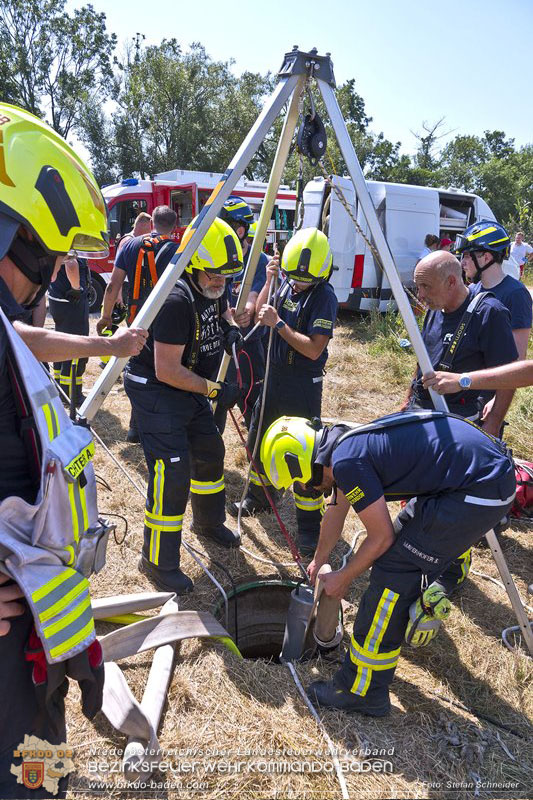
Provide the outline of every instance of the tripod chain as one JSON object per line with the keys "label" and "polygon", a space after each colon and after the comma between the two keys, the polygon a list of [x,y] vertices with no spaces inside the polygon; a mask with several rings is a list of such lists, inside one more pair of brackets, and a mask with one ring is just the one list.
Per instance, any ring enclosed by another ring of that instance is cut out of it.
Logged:
{"label": "tripod chain", "polygon": [[[325,181],[330,186],[337,196],[353,223],[357,231],[363,239],[372,253],[375,261],[383,273],[386,274],[384,267],[376,247],[366,235],[357,221],[341,188],[334,183],[324,167],[322,158],[318,163]],[[428,309],[408,287],[403,286],[404,290],[413,302],[418,310],[424,312]]]}

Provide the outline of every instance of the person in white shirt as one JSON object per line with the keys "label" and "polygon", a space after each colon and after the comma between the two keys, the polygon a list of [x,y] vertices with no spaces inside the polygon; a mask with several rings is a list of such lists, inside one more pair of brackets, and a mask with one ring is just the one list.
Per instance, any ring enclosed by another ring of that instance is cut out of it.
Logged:
{"label": "person in white shirt", "polygon": [[524,235],[522,231],[518,231],[515,235],[515,239],[511,246],[511,258],[517,262],[520,268],[520,276],[522,276],[525,265],[529,261],[533,261],[533,247],[528,243],[523,241],[523,237]]}

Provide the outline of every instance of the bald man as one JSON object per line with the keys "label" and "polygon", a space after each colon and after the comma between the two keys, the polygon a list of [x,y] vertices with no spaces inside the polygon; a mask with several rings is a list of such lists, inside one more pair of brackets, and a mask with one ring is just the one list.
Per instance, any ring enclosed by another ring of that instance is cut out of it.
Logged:
{"label": "bald man", "polygon": [[[419,298],[429,309],[424,320],[422,335],[434,369],[464,373],[498,366],[516,361],[518,354],[511,327],[509,311],[490,293],[482,293],[472,297],[463,281],[461,264],[450,252],[437,251],[426,256],[417,264],[414,275]],[[467,389],[467,380],[463,387],[447,397],[450,411],[473,421],[479,421],[483,407],[494,394]],[[512,392],[498,391],[489,413],[482,421],[484,430],[498,437],[504,417],[512,398]],[[423,385],[421,372],[418,367],[403,408],[433,408],[429,392]]]}

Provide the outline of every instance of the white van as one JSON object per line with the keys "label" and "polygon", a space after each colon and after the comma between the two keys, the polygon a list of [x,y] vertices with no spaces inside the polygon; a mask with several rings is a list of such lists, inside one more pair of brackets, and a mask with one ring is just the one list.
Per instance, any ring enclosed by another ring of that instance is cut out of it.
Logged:
{"label": "white van", "polygon": [[[432,234],[454,241],[456,234],[461,232],[476,221],[496,219],[488,204],[480,197],[451,188],[444,189],[371,181],[367,181],[367,186],[403,284],[413,287],[413,271],[424,245],[425,235]],[[352,310],[368,311],[375,308],[383,312],[389,308],[392,294],[388,280],[374,260],[371,252],[335,193],[322,177],[316,177],[305,186],[303,227],[317,226],[328,235],[333,254],[333,271],[331,282],[340,304]],[[368,237],[368,228],[360,206],[355,201],[355,192],[350,178],[332,176],[333,183],[339,186],[360,226]]]}

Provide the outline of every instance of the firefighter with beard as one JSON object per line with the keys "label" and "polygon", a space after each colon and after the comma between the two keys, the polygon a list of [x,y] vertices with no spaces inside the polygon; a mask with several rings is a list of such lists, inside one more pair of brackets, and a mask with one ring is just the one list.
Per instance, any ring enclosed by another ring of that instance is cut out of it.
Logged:
{"label": "firefighter with beard", "polygon": [[[265,389],[263,421],[260,430],[261,396],[254,407],[247,445],[252,452],[256,441],[274,420],[285,414],[312,417],[321,415],[322,385],[325,365],[328,357],[327,345],[333,334],[338,305],[334,290],[329,282],[332,266],[332,255],[327,237],[316,228],[306,228],[294,235],[284,249],[281,265],[283,280],[271,305],[267,303],[269,288],[279,269],[274,258],[267,269],[267,281],[257,300],[258,318],[263,325],[273,328],[272,357],[269,379]],[[298,530],[298,546],[303,554],[312,554],[317,544],[324,504],[323,495],[313,490],[295,490],[295,499]],[[268,508],[258,473],[252,468],[249,489],[242,505],[241,514],[247,516]],[[239,503],[234,503],[230,508],[231,513],[238,515]],[[264,473],[260,476],[268,486],[269,482]]]}
{"label": "firefighter with beard", "polygon": [[[215,382],[221,346],[230,351],[234,343],[239,351],[243,341],[239,329],[234,323],[225,298],[226,280],[242,271],[242,252],[239,239],[227,223],[217,218],[209,229],[187,267],[185,277],[178,280],[160,310],[151,328],[147,344],[139,356],[130,360],[124,375],[125,390],[132,404],[148,468],[149,477],[144,524],[144,541],[139,568],[159,589],[183,594],[192,591],[192,581],[180,570],[180,550],[183,519],[190,491],[193,516],[193,532],[225,548],[239,547],[240,538],[225,525],[224,443],[215,423],[209,400],[227,407],[233,406],[241,394],[236,384]],[[196,224],[194,220],[184,235]]]}

